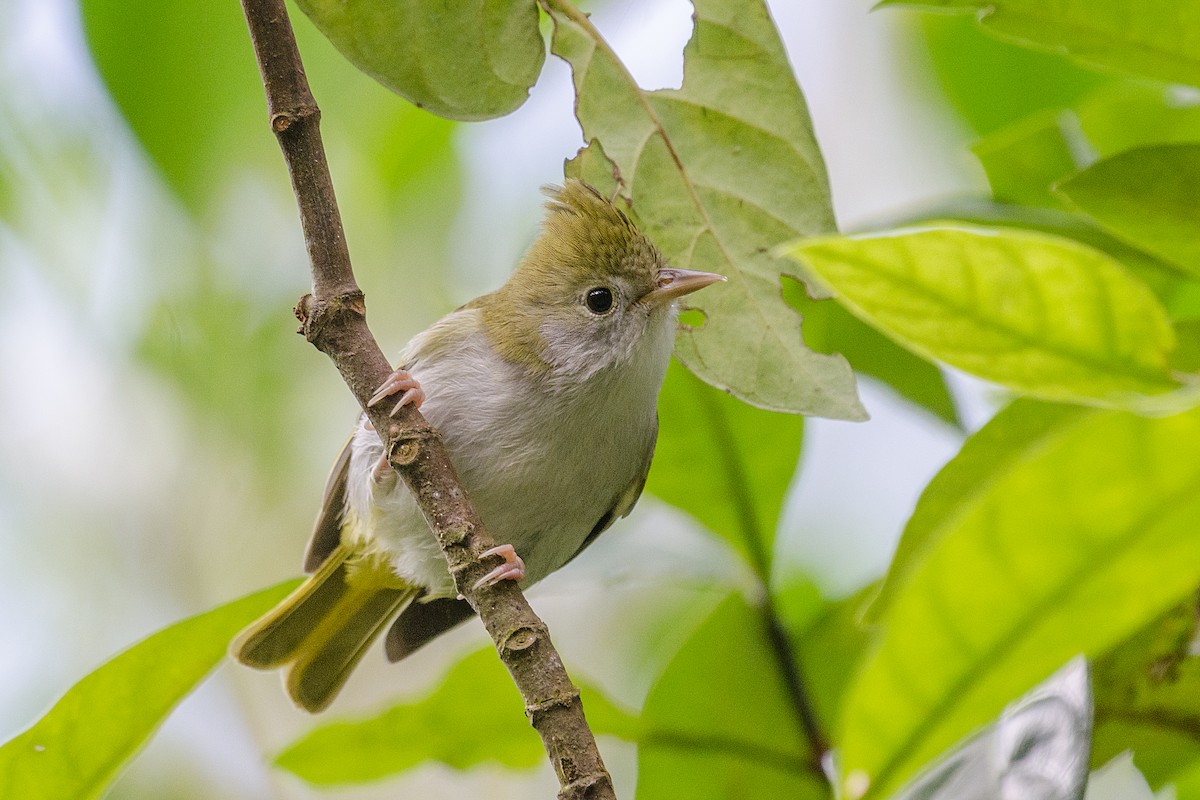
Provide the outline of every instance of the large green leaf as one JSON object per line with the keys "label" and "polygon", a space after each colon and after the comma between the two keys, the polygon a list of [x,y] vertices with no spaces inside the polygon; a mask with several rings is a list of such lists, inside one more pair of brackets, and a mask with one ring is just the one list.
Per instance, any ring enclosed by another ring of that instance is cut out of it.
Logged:
{"label": "large green leaf", "polygon": [[1064,430],[1087,419],[1092,412],[1078,407],[1018,399],[1000,412],[982,428],[965,441],[960,451],[927,485],[906,525],[885,578],[866,615],[868,621],[878,621],[928,555],[955,529],[956,511],[984,495],[1043,443],[1063,434]]}
{"label": "large green leaf", "polygon": [[82,800],[99,797],[128,760],[142,747],[170,712],[225,657],[230,640],[241,629],[288,594],[299,582],[290,580],[173,625],[131,647],[79,681],[36,724],[0,747],[0,797],[28,800]]}
{"label": "large green leaf", "polygon": [[[1050,208],[992,203],[968,197],[954,199],[922,212],[895,221],[890,227],[925,227],[949,222],[1002,229],[1015,227],[1071,239],[1108,254],[1148,287],[1161,302],[1173,322],[1179,323],[1200,319],[1200,281],[1186,276],[1173,266],[1112,236],[1080,214]],[[1187,339],[1180,326],[1175,325],[1179,342],[1171,358],[1172,365]]]}
{"label": "large green leaf", "polygon": [[803,417],[759,410],[703,383],[673,360],[659,398],[660,428],[655,455],[646,490],[692,515],[743,553],[763,582],[769,581],[775,533],[783,502],[800,457]]}
{"label": "large green leaf", "polygon": [[1041,0],[883,0],[880,5],[903,5],[921,8],[975,10],[981,26],[997,35],[1053,52],[1064,51],[1083,62],[1163,80],[1200,86],[1200,4],[1175,0],[1142,0],[1134,6],[1125,0],[1060,0],[1051,4]]}
{"label": "large green leaf", "polygon": [[651,690],[644,707],[638,754],[638,800],[723,800],[734,797],[761,798],[828,798],[828,787],[811,771],[805,740],[779,674],[777,660],[766,638],[761,616],[736,594],[721,604],[685,644]]}
{"label": "large green leaf", "polygon": [[957,427],[960,423],[958,411],[941,370],[929,361],[900,346],[848,312],[834,299],[812,300],[798,281],[784,280],[784,298],[791,306],[802,314],[806,344],[814,350],[825,353],[837,352],[844,356],[856,372],[870,376],[888,385],[903,398],[923,408],[941,420]]}
{"label": "large green leaf", "polygon": [[444,117],[462,120],[479,120],[501,116],[516,109],[525,101],[543,66],[546,51],[539,27],[535,0],[471,0],[433,5],[423,0],[297,0],[298,5],[351,62],[393,91],[421,107]]}
{"label": "large green leaf", "polygon": [[1166,313],[1150,291],[1105,254],[1069,240],[1018,230],[938,227],[851,237],[830,237],[799,242],[788,249],[833,289],[849,310],[918,353],[1033,396],[1119,407],[1133,406],[1179,386],[1167,371],[1167,356],[1175,343]]}
{"label": "large green leaf", "polygon": [[1058,190],[1075,205],[1115,235],[1182,268],[1193,276],[1200,277],[1200,207],[1196,204],[1200,183],[1200,144],[1174,144],[1128,150],[1100,161],[1059,185]]}
{"label": "large green leaf", "polygon": [[[358,720],[336,721],[319,726],[281,752],[274,763],[313,784],[323,786],[373,781],[405,771],[427,761],[438,761],[460,770],[491,762],[518,769],[532,768],[544,762],[546,751],[525,717],[521,698],[494,650],[489,647],[464,657],[449,671],[438,688],[421,701],[393,706],[376,715]],[[636,736],[637,720],[608,701],[602,694],[583,686],[582,694],[589,723],[595,733],[614,734],[630,740]]]}
{"label": "large green leaf", "polygon": [[796,267],[772,255],[770,247],[796,236],[830,232],[834,227],[827,176],[803,99],[770,16],[761,0],[696,0],[694,35],[685,50],[683,89],[643,92],[585,16],[564,0],[546,3],[555,23],[554,52],[572,64],[578,117],[588,140],[598,140],[615,166],[636,219],[674,265],[724,273],[731,280],[696,297],[707,319],[677,339],[677,355],[700,378],[762,408],[850,419],[865,419],[847,363],[840,357],[813,352],[803,344],[800,318],[781,298],[780,274],[802,277]]}
{"label": "large green leaf", "polygon": [[865,780],[871,797],[884,797],[955,741],[995,715],[1004,704],[1046,676],[1074,654],[1101,655],[1190,593],[1200,578],[1200,410],[1150,420],[1121,412],[1092,412],[1077,424],[1059,427],[1060,435],[1045,437],[991,481],[987,489],[949,508],[945,531],[915,568],[884,614],[882,638],[848,693],[843,716],[843,776],[861,786]]}

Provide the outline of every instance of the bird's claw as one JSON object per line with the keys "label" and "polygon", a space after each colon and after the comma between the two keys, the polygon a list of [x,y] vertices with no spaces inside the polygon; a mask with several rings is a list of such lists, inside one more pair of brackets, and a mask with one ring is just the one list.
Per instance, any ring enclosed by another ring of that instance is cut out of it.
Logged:
{"label": "bird's claw", "polygon": [[472,588],[476,590],[484,586],[491,586],[502,580],[511,580],[520,581],[525,578],[525,566],[523,561],[516,553],[512,545],[504,544],[490,549],[481,554],[481,558],[493,555],[499,555],[504,559],[503,563],[478,580]]}
{"label": "bird's claw", "polygon": [[426,397],[418,381],[408,371],[401,369],[396,369],[381,385],[367,403],[367,407],[372,407],[388,397],[403,392],[398,402],[388,414],[394,416],[405,406],[411,404],[418,410]]}

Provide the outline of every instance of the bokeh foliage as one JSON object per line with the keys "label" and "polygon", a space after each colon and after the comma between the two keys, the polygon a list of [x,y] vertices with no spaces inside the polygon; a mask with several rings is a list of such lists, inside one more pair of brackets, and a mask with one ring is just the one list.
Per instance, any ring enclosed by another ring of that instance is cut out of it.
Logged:
{"label": "bokeh foliage", "polygon": [[[953,199],[912,227],[836,236],[828,181],[807,110],[767,6],[760,0],[699,0],[681,89],[648,92],[637,84],[596,27],[568,1],[474,4],[487,16],[435,19],[408,55],[388,50],[390,27],[427,7],[374,3],[304,6],[344,53],[398,91],[451,117],[480,118],[519,106],[545,58],[534,14],[552,20],[551,51],[570,63],[587,150],[567,168],[616,193],[675,264],[728,273],[731,284],[688,315],[678,354],[661,396],[662,436],[647,492],[688,515],[749,578],[712,610],[664,665],[635,713],[590,686],[584,692],[596,731],[638,743],[638,797],[834,796],[815,764],[787,676],[798,667],[821,725],[838,751],[843,794],[886,798],[1078,652],[1092,660],[1096,709],[1095,767],[1127,748],[1154,788],[1174,779],[1180,798],[1200,798],[1200,727],[1195,710],[1200,442],[1196,389],[1200,357],[1200,226],[1194,199],[1200,131],[1200,2],[1157,0],[1130,25],[1123,0],[989,3],[981,16],[927,16],[919,27],[946,102],[980,138],[972,147],[991,185],[988,197]],[[219,246],[228,206],[247,183],[264,182],[275,199],[287,193],[265,125],[256,73],[237,8],[82,0],[88,42],[110,94],[192,228],[197,249],[171,266],[183,271],[139,333],[136,354],[226,434],[248,442],[266,468],[299,455],[290,415],[263,407],[299,389],[300,343],[245,298],[258,265]],[[941,365],[994,382],[1013,398],[925,488],[874,603],[823,597],[806,578],[781,575],[778,523],[803,445],[799,412],[861,418],[851,369],[887,382],[904,400],[953,424],[959,420]],[[396,218],[443,235],[459,196],[451,124],[402,103],[348,64],[312,27],[297,20],[300,42],[326,120],[331,152],[353,166],[344,206],[350,237],[375,255],[360,271],[382,291],[401,288],[426,322],[446,305],[444,283],[380,268],[399,251]],[[41,722],[0,749],[0,782],[22,780],[22,796],[95,795],[223,653],[226,641],[259,598],[239,601],[161,632],[87,676]],[[371,782],[435,760],[463,770],[491,760],[520,771],[541,760],[497,663],[485,653],[465,657],[426,699],[397,704],[374,716],[322,725],[278,755],[276,765],[316,784]],[[102,683],[104,698],[157,697],[127,716],[84,703]],[[471,23],[467,59],[448,59],[444,40]],[[511,62],[483,59],[484,43],[519,44]],[[64,790],[62,762],[98,765]],[[982,3],[883,3],[975,12]],[[480,67],[502,83],[498,92],[465,76]],[[268,284],[255,289],[277,306],[295,299]],[[421,256],[441,268],[444,248],[433,242]],[[260,355],[258,363],[230,358],[245,347]],[[106,719],[93,733],[79,717]],[[473,712],[475,727],[452,727]]]}

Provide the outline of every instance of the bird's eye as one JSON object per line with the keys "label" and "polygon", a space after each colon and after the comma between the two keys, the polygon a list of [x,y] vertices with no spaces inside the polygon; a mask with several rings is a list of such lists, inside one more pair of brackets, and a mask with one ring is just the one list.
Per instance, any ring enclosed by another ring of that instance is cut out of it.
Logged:
{"label": "bird's eye", "polygon": [[613,291],[606,287],[597,287],[589,290],[586,296],[585,301],[588,308],[592,313],[599,315],[604,314],[612,308],[613,304]]}

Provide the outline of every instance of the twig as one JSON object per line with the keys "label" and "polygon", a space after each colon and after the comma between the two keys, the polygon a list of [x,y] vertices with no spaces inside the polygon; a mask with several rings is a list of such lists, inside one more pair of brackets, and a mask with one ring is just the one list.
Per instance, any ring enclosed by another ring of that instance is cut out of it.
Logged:
{"label": "twig", "polygon": [[547,627],[533,612],[515,582],[506,581],[476,590],[472,585],[489,570],[478,555],[495,544],[463,492],[439,434],[409,405],[395,420],[381,410],[366,408],[366,402],[392,369],[366,325],[364,297],[354,278],[319,131],[319,110],[309,89],[283,0],[241,0],[267,95],[270,123],[280,145],[291,176],[312,269],[313,291],[299,301],[295,311],[306,339],[330,357],[388,447],[388,459],[413,492],[446,557],[457,588],[479,614],[525,702],[527,716],[540,735],[560,781],[559,797],[565,800],[615,800],[613,785],[584,716],[581,700],[549,638]]}
{"label": "twig", "polygon": [[779,615],[773,600],[768,592],[760,609],[763,615],[769,642],[776,658],[787,694],[808,742],[809,756],[809,769],[822,778],[826,777],[824,761],[830,749],[830,745],[817,717],[798,663],[795,649]]}

